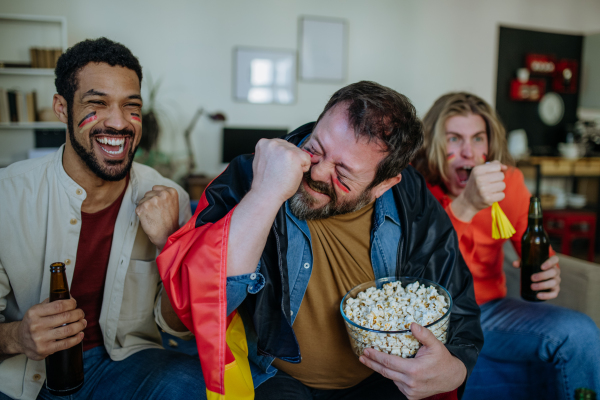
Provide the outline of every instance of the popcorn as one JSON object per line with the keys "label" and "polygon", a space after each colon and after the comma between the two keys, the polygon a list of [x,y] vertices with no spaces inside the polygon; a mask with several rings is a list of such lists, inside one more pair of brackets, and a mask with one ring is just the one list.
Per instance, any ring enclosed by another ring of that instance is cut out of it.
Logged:
{"label": "popcorn", "polygon": [[440,294],[434,286],[420,285],[418,281],[402,287],[401,281],[385,283],[381,289],[371,287],[360,293],[354,298],[348,298],[343,306],[346,317],[356,324],[365,328],[380,331],[374,332],[358,328],[346,322],[346,326],[354,352],[358,356],[362,355],[365,348],[372,348],[390,354],[400,356],[404,358],[413,357],[421,346],[420,342],[415,338],[410,331],[403,333],[385,333],[408,330],[413,321],[424,327],[436,321],[436,324],[427,328],[444,344],[447,340],[447,331],[450,313],[441,319],[447,313],[449,305],[444,295]]}

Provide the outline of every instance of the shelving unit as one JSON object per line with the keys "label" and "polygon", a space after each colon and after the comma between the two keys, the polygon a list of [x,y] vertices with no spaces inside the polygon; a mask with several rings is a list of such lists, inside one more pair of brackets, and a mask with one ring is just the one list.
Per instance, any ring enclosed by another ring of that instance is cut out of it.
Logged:
{"label": "shelving unit", "polygon": [[[34,47],[57,48],[67,49],[67,24],[66,17],[60,16],[47,16],[0,13],[0,37],[11,39],[3,42],[0,54],[0,61],[22,63],[30,63],[29,48]],[[62,122],[53,122],[39,121],[37,122],[0,122],[0,168],[13,162],[27,158],[28,151],[35,147],[35,130],[67,129]],[[37,111],[52,106],[52,97],[55,92],[54,83],[54,68],[0,68],[0,86],[8,90],[20,90],[24,92],[37,91]]]}

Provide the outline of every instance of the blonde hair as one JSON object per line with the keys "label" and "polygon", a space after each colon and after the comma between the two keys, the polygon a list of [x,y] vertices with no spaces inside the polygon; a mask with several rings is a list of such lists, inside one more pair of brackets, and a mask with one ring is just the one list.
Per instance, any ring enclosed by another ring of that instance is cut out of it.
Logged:
{"label": "blonde hair", "polygon": [[508,152],[505,129],[494,109],[486,102],[478,96],[465,92],[459,92],[445,94],[437,100],[423,118],[424,128],[424,144],[414,158],[413,165],[425,178],[431,184],[439,184],[448,180],[445,124],[448,119],[456,115],[465,116],[472,114],[481,116],[485,122],[489,148],[487,156],[488,161],[498,160],[504,164],[514,165],[514,161]]}

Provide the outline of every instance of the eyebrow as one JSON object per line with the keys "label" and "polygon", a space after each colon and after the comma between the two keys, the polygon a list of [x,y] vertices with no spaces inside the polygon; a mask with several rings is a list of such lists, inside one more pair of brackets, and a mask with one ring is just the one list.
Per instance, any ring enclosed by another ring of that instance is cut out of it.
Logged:
{"label": "eyebrow", "polygon": [[[460,133],[449,131],[447,131],[446,134],[450,134],[460,136],[464,136]],[[487,132],[485,131],[481,131],[476,133],[472,136],[476,136],[482,134],[487,134]]]}
{"label": "eyebrow", "polygon": [[[94,89],[90,89],[90,90],[86,92],[82,95],[81,99],[83,99],[89,96],[97,96],[106,97],[107,95],[106,93],[98,91]],[[135,94],[128,96],[128,99],[137,99],[141,101],[142,99],[141,95],[139,94]]]}
{"label": "eyebrow", "polygon": [[[355,174],[354,170],[342,162],[337,162],[336,164],[350,173],[350,174],[355,175]],[[314,138],[319,145],[322,151],[325,152],[324,147],[317,136],[314,136]]]}

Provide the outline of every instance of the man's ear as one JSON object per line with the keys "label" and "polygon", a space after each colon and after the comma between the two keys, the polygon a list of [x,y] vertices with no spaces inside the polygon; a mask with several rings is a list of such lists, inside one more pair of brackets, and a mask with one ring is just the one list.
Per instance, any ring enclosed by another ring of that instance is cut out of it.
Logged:
{"label": "man's ear", "polygon": [[53,99],[53,110],[55,114],[59,119],[62,123],[68,124],[68,117],[67,102],[64,97],[58,94],[54,94]]}
{"label": "man's ear", "polygon": [[372,192],[375,198],[379,198],[381,196],[388,190],[392,187],[401,182],[402,176],[400,172],[397,176],[388,179],[382,182],[376,186],[372,189]]}

